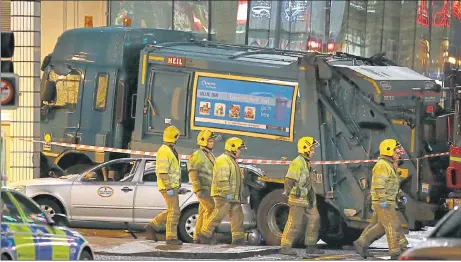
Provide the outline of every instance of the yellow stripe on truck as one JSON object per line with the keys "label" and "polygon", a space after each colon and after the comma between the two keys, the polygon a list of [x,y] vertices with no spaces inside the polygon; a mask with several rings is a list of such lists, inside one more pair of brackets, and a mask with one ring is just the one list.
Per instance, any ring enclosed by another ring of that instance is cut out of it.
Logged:
{"label": "yellow stripe on truck", "polygon": [[36,260],[35,244],[32,235],[32,231],[28,226],[20,225],[8,224],[9,228],[14,232],[13,238],[15,245],[16,253],[18,260]]}
{"label": "yellow stripe on truck", "polygon": [[460,157],[456,157],[452,156],[450,157],[450,161],[459,162],[461,162],[461,158]]}
{"label": "yellow stripe on truck", "polygon": [[70,260],[70,245],[67,240],[67,236],[63,230],[56,228],[55,229],[55,235],[52,240],[52,252],[52,260]]}

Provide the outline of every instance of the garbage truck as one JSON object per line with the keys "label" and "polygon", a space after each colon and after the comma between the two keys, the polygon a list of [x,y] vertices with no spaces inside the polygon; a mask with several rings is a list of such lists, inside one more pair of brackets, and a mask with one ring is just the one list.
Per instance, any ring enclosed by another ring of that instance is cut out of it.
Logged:
{"label": "garbage truck", "polygon": [[[219,134],[220,140],[215,145],[215,154],[223,153],[223,142],[233,136],[240,136],[248,146],[241,156],[265,172],[265,176],[254,176],[249,199],[252,208],[257,214],[257,227],[267,245],[278,245],[288,216],[288,207],[282,196],[284,176],[288,167],[286,162],[297,157],[296,142],[301,136],[312,136],[321,142],[315,156],[315,189],[321,221],[320,238],[329,244],[344,245],[352,243],[369,222],[372,214],[370,199],[371,170],[375,159],[379,157],[379,143],[386,138],[396,138],[408,153],[399,165],[399,173],[402,180],[401,189],[408,198],[408,203],[400,209],[402,225],[405,229],[418,229],[436,219],[446,211],[446,200],[450,191],[445,182],[449,156],[433,154],[448,152],[448,125],[452,116],[438,106],[442,89],[434,81],[408,68],[399,66],[380,53],[368,58],[344,53],[326,54],[274,49],[196,40],[191,33],[167,30],[118,27],[97,28],[79,28],[66,31],[60,37],[53,52],[43,60],[41,127],[43,146],[41,156],[45,163],[54,163],[54,172],[69,173],[79,172],[98,163],[126,156],[116,151],[90,150],[82,145],[136,150],[140,152],[155,152],[162,143],[162,132],[167,125],[175,125],[182,132],[176,145],[179,154],[190,155],[196,148],[196,136],[200,130],[209,129]],[[73,148],[54,146],[52,141],[76,144]]]}

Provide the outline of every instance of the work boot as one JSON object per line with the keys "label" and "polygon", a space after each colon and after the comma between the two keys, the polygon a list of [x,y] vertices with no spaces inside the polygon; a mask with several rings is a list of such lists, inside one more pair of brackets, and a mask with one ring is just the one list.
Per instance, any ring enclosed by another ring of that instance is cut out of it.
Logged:
{"label": "work boot", "polygon": [[287,247],[282,247],[279,253],[284,255],[295,256],[297,255],[297,253],[294,249]]}
{"label": "work boot", "polygon": [[366,259],[369,254],[364,246],[361,245],[358,241],[359,240],[357,240],[353,242],[356,252],[357,253],[364,259]]}
{"label": "work boot", "polygon": [[246,242],[244,238],[239,238],[241,239],[232,240],[232,243],[230,244],[238,246],[243,246],[247,243]]}
{"label": "work boot", "polygon": [[309,245],[306,247],[306,251],[307,255],[325,254],[324,253],[324,251],[319,249],[318,249],[316,245]]}
{"label": "work boot", "polygon": [[156,242],[158,241],[156,233],[157,233],[157,231],[155,227],[151,224],[147,224],[144,228],[146,230],[147,234],[146,240],[152,240]]}
{"label": "work boot", "polygon": [[183,243],[181,240],[177,239],[169,239],[171,240],[166,240],[166,244],[171,245],[182,245]]}
{"label": "work boot", "polygon": [[200,240],[198,238],[197,240],[193,240],[193,244],[200,244]]}
{"label": "work boot", "polygon": [[390,260],[398,260],[398,259],[400,255],[401,254],[394,254],[389,256],[391,257]]}

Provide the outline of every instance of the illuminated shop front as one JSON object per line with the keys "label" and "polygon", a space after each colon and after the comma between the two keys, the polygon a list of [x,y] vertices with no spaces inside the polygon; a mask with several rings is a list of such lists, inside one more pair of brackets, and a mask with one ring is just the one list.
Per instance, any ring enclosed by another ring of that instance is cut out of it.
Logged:
{"label": "illuminated shop front", "polygon": [[131,17],[134,26],[174,29],[194,32],[203,39],[292,50],[311,50],[323,52],[342,51],[356,55],[369,56],[382,52],[401,65],[409,67],[434,78],[443,79],[444,73],[444,65],[459,65],[461,57],[461,1],[455,0],[351,0],[347,1],[339,0],[259,1],[238,0],[228,1],[173,1],[110,1],[109,5],[110,13],[109,24],[113,25],[120,24],[124,17]]}

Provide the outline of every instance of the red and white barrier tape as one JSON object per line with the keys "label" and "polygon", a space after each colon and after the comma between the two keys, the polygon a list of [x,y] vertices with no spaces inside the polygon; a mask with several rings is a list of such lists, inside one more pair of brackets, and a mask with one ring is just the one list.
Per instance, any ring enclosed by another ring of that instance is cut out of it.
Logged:
{"label": "red and white barrier tape", "polygon": [[[55,142],[45,143],[47,142],[42,141],[26,139],[18,139],[20,140],[28,142],[45,144],[77,149],[89,151],[102,152],[106,152],[123,153],[133,155],[141,155],[154,157],[156,154],[156,152],[141,151],[137,150],[123,149],[96,146],[92,146],[80,144],[76,144]],[[239,163],[249,164],[272,165],[287,165],[292,162],[288,160],[272,160],[250,159],[238,159]],[[311,165],[326,165],[349,164],[374,163],[378,161],[377,159],[373,160],[354,160],[332,161],[311,161]],[[405,161],[412,160],[422,159],[434,157],[444,156],[448,156],[450,152],[444,152],[446,153],[441,153],[425,155],[419,158],[414,158],[400,159]],[[180,159],[185,160],[189,159],[190,155],[179,155]]]}

